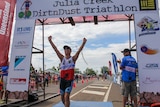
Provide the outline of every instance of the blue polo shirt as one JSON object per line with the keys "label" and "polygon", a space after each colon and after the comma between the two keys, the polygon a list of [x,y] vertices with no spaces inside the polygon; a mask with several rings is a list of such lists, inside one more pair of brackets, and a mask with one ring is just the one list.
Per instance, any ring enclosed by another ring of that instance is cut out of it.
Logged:
{"label": "blue polo shirt", "polygon": [[135,59],[136,58],[134,58],[131,56],[124,56],[122,60],[121,67],[125,68],[123,69],[122,70],[122,81],[127,82],[135,81],[136,79],[136,70],[138,67],[137,63]]}

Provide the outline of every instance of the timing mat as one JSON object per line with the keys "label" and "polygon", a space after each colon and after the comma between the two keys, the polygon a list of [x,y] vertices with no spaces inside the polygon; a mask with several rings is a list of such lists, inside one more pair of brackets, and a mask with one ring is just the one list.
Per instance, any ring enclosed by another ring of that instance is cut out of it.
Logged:
{"label": "timing mat", "polygon": [[[70,103],[70,107],[113,107],[113,106],[112,102],[100,102],[86,101],[71,101]],[[54,107],[64,107],[64,106],[62,102],[59,102],[59,103],[53,106]]]}

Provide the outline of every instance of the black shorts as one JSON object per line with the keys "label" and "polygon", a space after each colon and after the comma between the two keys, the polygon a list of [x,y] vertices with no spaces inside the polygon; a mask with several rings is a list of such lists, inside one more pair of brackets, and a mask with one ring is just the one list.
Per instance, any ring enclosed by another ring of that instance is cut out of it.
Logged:
{"label": "black shorts", "polygon": [[61,78],[60,83],[60,93],[62,96],[65,92],[70,93],[72,90],[73,80],[68,80],[70,81],[66,80],[65,80]]}

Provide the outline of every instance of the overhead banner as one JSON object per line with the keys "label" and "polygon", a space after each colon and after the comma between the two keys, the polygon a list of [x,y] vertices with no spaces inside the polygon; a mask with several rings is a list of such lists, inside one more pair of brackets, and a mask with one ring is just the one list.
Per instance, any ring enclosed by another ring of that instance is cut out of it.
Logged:
{"label": "overhead banner", "polygon": [[0,47],[0,66],[6,66],[8,62],[8,56],[10,44],[10,40],[11,36],[12,26],[14,14],[16,0],[1,0],[0,3],[0,44],[1,42]]}
{"label": "overhead banner", "polygon": [[26,18],[32,19],[51,18],[67,17],[80,16],[95,16],[99,15],[118,14],[130,14],[147,12],[149,11],[154,12],[158,12],[158,0],[17,0],[16,13],[16,19],[28,19]]}
{"label": "overhead banner", "polygon": [[142,103],[151,103],[160,102],[160,98],[159,94],[160,90],[160,77],[159,79],[160,73],[160,59],[159,61],[160,55],[160,41],[159,43],[160,37],[160,24],[159,15],[157,14],[151,13],[147,13],[145,14],[135,14],[135,19],[136,37],[136,43],[138,59],[138,69],[139,75],[140,93],[140,98]]}
{"label": "overhead banner", "polygon": [[[14,32],[14,36],[12,45],[11,56],[9,70],[7,85],[7,89],[9,92],[8,98],[23,99],[27,99],[28,93],[28,88],[30,72],[31,55],[32,51],[33,39],[35,24],[35,20],[26,20],[25,23],[22,21],[16,21],[15,26]],[[17,96],[15,95],[20,95],[20,92],[23,95],[19,96]],[[12,94],[16,92],[18,94]]]}

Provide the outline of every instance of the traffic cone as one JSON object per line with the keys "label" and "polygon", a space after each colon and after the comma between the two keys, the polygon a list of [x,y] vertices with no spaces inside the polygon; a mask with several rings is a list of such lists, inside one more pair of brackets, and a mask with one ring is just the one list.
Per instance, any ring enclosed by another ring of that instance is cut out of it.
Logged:
{"label": "traffic cone", "polygon": [[86,83],[88,83],[88,79],[86,79]]}
{"label": "traffic cone", "polygon": [[76,83],[74,81],[73,86],[75,89],[76,87]]}
{"label": "traffic cone", "polygon": [[82,78],[82,83],[83,85],[84,81]]}

